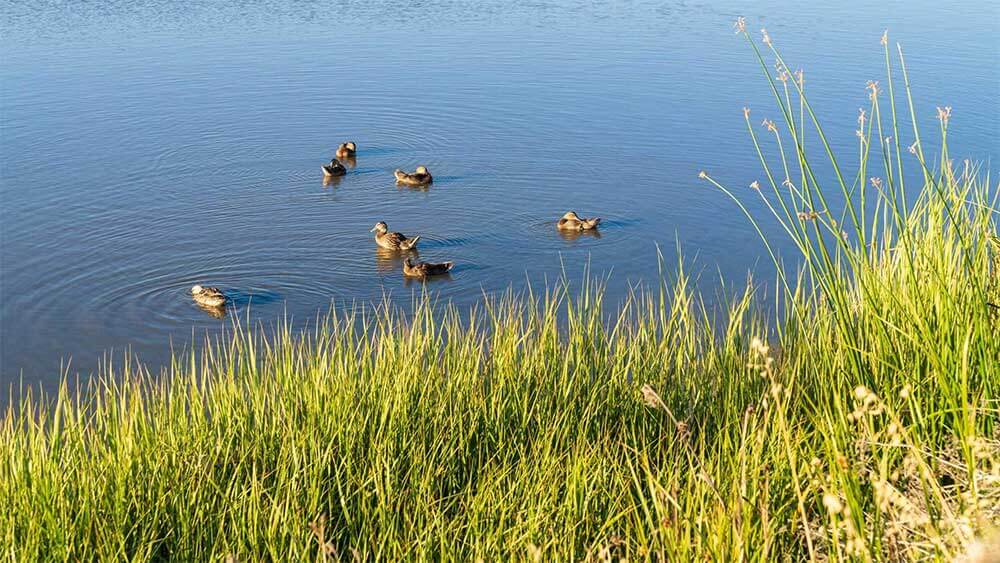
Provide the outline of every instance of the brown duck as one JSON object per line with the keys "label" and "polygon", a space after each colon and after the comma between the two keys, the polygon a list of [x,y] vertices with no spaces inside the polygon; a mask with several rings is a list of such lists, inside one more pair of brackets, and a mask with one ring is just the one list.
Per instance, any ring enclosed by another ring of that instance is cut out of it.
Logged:
{"label": "brown duck", "polygon": [[430,276],[446,274],[453,268],[454,262],[435,263],[421,262],[414,262],[412,258],[406,258],[403,263],[403,272],[406,277],[424,278]]}
{"label": "brown duck", "polygon": [[344,143],[340,144],[336,152],[336,157],[345,159],[355,157],[356,155],[356,143],[352,141],[349,141]]}
{"label": "brown duck", "polygon": [[388,250],[410,250],[414,248],[420,238],[419,236],[409,238],[398,232],[390,232],[385,222],[380,221],[372,228],[370,232],[375,232],[375,241],[379,246]]}
{"label": "brown duck", "polygon": [[226,298],[222,291],[215,287],[206,287],[199,285],[194,285],[191,289],[191,293],[194,300],[201,305],[214,308],[221,307],[226,304]]}
{"label": "brown duck", "polygon": [[578,231],[595,229],[601,221],[600,217],[588,218],[582,218],[578,216],[576,212],[570,211],[565,214],[557,223],[557,227],[562,230],[573,230]]}
{"label": "brown duck", "polygon": [[343,164],[342,164],[335,158],[331,159],[330,163],[322,166],[324,176],[329,177],[340,176],[345,175],[347,171]]}
{"label": "brown duck", "polygon": [[395,169],[394,174],[397,183],[409,186],[426,186],[432,184],[433,178],[425,166],[418,166],[413,173],[408,173],[400,169]]}

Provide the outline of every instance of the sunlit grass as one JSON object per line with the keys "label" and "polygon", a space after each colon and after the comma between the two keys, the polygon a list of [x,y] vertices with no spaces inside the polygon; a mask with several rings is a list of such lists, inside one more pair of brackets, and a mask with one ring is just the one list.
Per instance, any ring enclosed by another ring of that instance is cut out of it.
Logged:
{"label": "sunlit grass", "polygon": [[[233,334],[175,359],[167,373],[155,376],[125,366],[96,378],[86,389],[17,398],[0,426],[0,546],[8,559],[397,559],[401,558],[741,560],[952,559],[982,548],[1000,519],[1000,283],[996,216],[998,189],[972,164],[954,167],[947,152],[948,110],[940,110],[940,155],[930,162],[919,142],[905,142],[890,79],[870,87],[870,105],[859,125],[858,171],[849,174],[837,164],[802,91],[801,75],[791,72],[767,39],[759,55],[778,104],[778,122],[765,121],[763,137],[745,113],[763,168],[753,187],[733,189],[702,176],[736,201],[760,234],[765,230],[743,199],[757,196],[801,252],[799,269],[790,270],[772,253],[780,277],[776,299],[764,300],[753,285],[712,312],[680,270],[668,286],[634,294],[622,304],[604,304],[600,285],[491,296],[470,313],[422,300],[406,312],[391,308],[334,314],[304,333],[235,328]],[[831,184],[817,177],[804,146],[815,146],[836,170]],[[906,169],[917,167],[920,186],[903,186]],[[775,143],[781,160],[767,162],[763,143]],[[896,68],[885,40],[887,72]]]}

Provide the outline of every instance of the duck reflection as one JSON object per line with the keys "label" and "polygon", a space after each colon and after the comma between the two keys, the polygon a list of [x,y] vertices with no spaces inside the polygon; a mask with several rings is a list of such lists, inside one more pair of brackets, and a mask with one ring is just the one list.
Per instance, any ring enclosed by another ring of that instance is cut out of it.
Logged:
{"label": "duck reflection", "polygon": [[424,277],[415,277],[403,276],[403,283],[404,287],[409,287],[417,285],[428,285],[443,282],[449,282],[453,280],[452,273],[447,273]]}
{"label": "duck reflection", "polygon": [[406,250],[391,250],[376,246],[375,250],[376,264],[376,271],[382,274],[386,274],[401,270],[403,262],[407,257],[418,258],[419,254],[416,249]]}
{"label": "duck reflection", "polygon": [[217,319],[221,319],[225,317],[227,313],[227,309],[226,305],[209,305],[201,303],[195,303],[199,308],[210,316]]}
{"label": "duck reflection", "polygon": [[340,183],[343,177],[344,176],[331,176],[327,175],[323,177],[323,187],[337,187]]}
{"label": "duck reflection", "polygon": [[340,162],[348,167],[352,169],[357,167],[357,160],[356,156],[350,155],[352,156],[347,156],[339,158]]}
{"label": "duck reflection", "polygon": [[581,238],[589,238],[600,239],[602,235],[599,230],[595,229],[585,230],[568,230],[558,229],[557,231],[560,237],[569,242],[575,241]]}

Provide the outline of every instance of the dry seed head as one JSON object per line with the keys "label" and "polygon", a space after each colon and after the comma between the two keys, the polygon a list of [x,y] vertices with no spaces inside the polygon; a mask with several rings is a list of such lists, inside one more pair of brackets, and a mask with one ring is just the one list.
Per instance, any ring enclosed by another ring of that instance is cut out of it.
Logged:
{"label": "dry seed head", "polygon": [[766,29],[762,28],[761,30],[762,36],[762,42],[766,45],[771,46],[771,39]]}
{"label": "dry seed head", "polygon": [[785,178],[782,183],[782,185],[792,190],[795,186],[794,185],[789,178]]}
{"label": "dry seed head", "polygon": [[749,186],[751,188],[755,190],[760,190],[760,186],[758,181],[754,180]]}
{"label": "dry seed head", "polygon": [[805,221],[816,220],[820,215],[816,212],[811,210],[810,211],[798,212],[797,215],[800,220]]}
{"label": "dry seed head", "polygon": [[911,387],[908,383],[900,390],[899,395],[899,397],[904,400],[906,400],[909,396],[911,392]]}
{"label": "dry seed head", "polygon": [[856,399],[860,400],[864,400],[871,392],[863,385],[858,385],[854,390],[854,395]]}
{"label": "dry seed head", "polygon": [[776,79],[782,82],[787,82],[790,77],[787,67],[779,61],[775,63],[776,75]]}
{"label": "dry seed head", "polygon": [[795,72],[795,74],[800,88],[802,88],[804,84],[804,73],[802,69],[800,69]]}
{"label": "dry seed head", "polygon": [[888,42],[888,30],[886,29],[883,33],[880,40],[881,45],[886,46],[887,46]]}
{"label": "dry seed head", "polygon": [[866,122],[866,110],[863,108],[859,108],[859,115],[857,120],[860,127],[863,128]]}
{"label": "dry seed head", "polygon": [[870,181],[873,187],[880,189],[881,189],[883,183],[880,177],[871,177]]}
{"label": "dry seed head", "polygon": [[751,341],[751,349],[758,354],[764,357],[769,352],[769,347],[762,339],[758,337],[754,337]]}
{"label": "dry seed head", "polygon": [[649,384],[645,384],[641,387],[641,391],[644,403],[651,408],[659,408],[663,403],[659,396]]}
{"label": "dry seed head", "polygon": [[678,421],[676,424],[676,428],[678,435],[682,438],[686,438],[690,436],[689,426],[686,422],[682,421]]}
{"label": "dry seed head", "polygon": [[767,119],[763,119],[762,125],[770,131],[775,133],[779,132],[778,131],[775,124],[772,120]]}
{"label": "dry seed head", "polygon": [[913,141],[915,142],[908,147],[908,151],[912,154],[917,154],[918,145],[918,141]]}
{"label": "dry seed head", "polygon": [[875,100],[880,91],[879,86],[879,81],[867,81],[866,87],[869,91],[869,98],[872,102]]}
{"label": "dry seed head", "polygon": [[734,27],[737,33],[744,33],[746,29],[746,25],[745,17],[741,16],[736,19],[734,23]]}
{"label": "dry seed head", "polygon": [[749,118],[750,112],[750,108],[748,107],[743,107],[742,110],[745,118]]}
{"label": "dry seed head", "polygon": [[840,500],[836,495],[829,493],[825,493],[822,500],[823,504],[831,515],[836,515],[843,511],[843,505]]}
{"label": "dry seed head", "polygon": [[947,106],[943,108],[937,106],[937,116],[940,121],[945,125],[947,125],[951,115],[951,106]]}
{"label": "dry seed head", "polygon": [[707,179],[708,177],[707,173],[704,171],[700,171],[698,175],[699,178],[702,179]]}

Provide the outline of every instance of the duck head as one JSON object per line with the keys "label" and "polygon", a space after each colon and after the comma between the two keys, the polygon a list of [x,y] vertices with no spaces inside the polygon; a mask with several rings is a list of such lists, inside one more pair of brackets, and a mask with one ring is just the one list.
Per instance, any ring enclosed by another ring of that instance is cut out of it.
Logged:
{"label": "duck head", "polygon": [[426,167],[421,165],[416,168],[415,173],[416,174],[427,174],[429,173],[427,168]]}
{"label": "duck head", "polygon": [[562,220],[567,221],[579,221],[580,219],[576,212],[572,211],[569,211],[563,215]]}
{"label": "duck head", "polygon": [[386,223],[381,221],[374,225],[370,232],[375,232],[380,234],[385,233],[389,230]]}
{"label": "duck head", "polygon": [[351,141],[346,143],[345,142],[344,146],[351,151],[356,151],[356,146],[355,142]]}
{"label": "duck head", "polygon": [[192,295],[196,295],[202,293],[203,289],[204,288],[200,285],[194,285],[191,289],[191,291]]}

